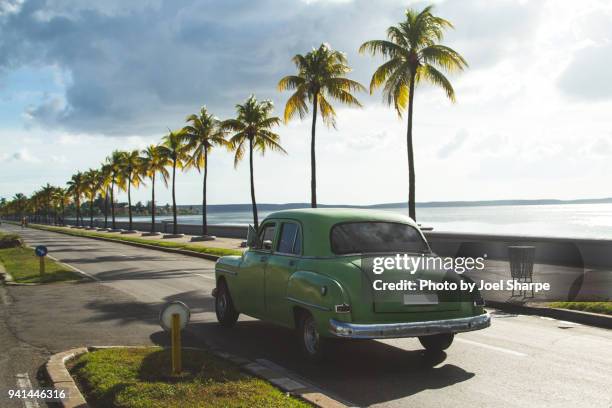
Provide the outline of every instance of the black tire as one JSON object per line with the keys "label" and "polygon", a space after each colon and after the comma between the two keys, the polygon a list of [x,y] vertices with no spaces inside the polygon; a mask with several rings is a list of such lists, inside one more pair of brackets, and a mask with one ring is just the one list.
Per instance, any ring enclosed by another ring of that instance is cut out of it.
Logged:
{"label": "black tire", "polygon": [[440,352],[447,349],[452,344],[454,337],[454,333],[444,333],[442,334],[431,335],[425,336],[420,336],[419,339],[420,342],[427,351],[432,352]]}
{"label": "black tire", "polygon": [[215,312],[219,323],[224,327],[233,327],[238,319],[239,313],[235,308],[228,288],[224,281],[220,281],[217,287],[217,291],[215,299]]}
{"label": "black tire", "polygon": [[323,360],[325,356],[327,342],[326,339],[320,336],[316,327],[316,322],[312,315],[309,312],[305,311],[299,315],[298,330],[298,335],[300,347],[303,355],[310,361],[319,362]]}

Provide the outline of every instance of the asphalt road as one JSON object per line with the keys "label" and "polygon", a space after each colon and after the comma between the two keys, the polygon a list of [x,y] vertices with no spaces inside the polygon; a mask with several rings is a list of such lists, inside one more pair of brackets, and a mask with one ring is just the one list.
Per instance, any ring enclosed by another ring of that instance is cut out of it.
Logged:
{"label": "asphalt road", "polygon": [[[195,344],[206,342],[251,359],[264,358],[282,366],[335,395],[357,406],[407,407],[412,406],[436,407],[455,406],[486,407],[612,407],[610,380],[612,376],[612,331],[532,316],[509,315],[491,309],[493,325],[485,330],[457,335],[452,347],[435,361],[423,353],[417,339],[357,342],[337,347],[330,361],[320,365],[306,363],[300,358],[293,332],[242,316],[236,328],[227,330],[217,327],[210,293],[214,285],[214,263],[206,260],[96,240],[3,225],[3,229],[19,231],[30,245],[45,244],[53,256],[89,274],[100,282],[72,285],[70,291],[109,291],[122,294],[114,299],[93,300],[86,305],[97,313],[88,323],[93,337],[88,340],[81,326],[78,338],[89,345],[101,343],[95,333],[111,323],[124,329],[127,345],[135,342],[129,333],[150,333],[148,341],[163,345],[167,336],[156,328],[157,311],[160,305],[170,300],[183,300],[192,310],[192,321],[188,327],[188,341]],[[38,331],[56,333],[53,312],[36,323],[30,322],[22,328],[29,331],[32,325],[40,325]],[[45,348],[55,337],[50,335],[48,340],[41,339],[36,347]],[[69,339],[70,332],[63,330],[61,335]],[[53,299],[49,298],[49,307],[53,307]]]}

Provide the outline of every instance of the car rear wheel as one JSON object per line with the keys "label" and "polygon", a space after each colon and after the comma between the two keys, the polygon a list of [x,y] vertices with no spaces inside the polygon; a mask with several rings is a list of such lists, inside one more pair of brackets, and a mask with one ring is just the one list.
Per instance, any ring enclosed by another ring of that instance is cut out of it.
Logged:
{"label": "car rear wheel", "polygon": [[221,281],[218,285],[215,300],[215,310],[218,322],[225,327],[230,327],[234,326],[238,318],[239,314],[235,309],[233,303],[229,290],[225,282]]}
{"label": "car rear wheel", "polygon": [[324,356],[326,341],[319,335],[315,320],[309,312],[303,312],[300,316],[298,328],[300,333],[298,333],[302,352],[307,359],[314,361],[321,361]]}
{"label": "car rear wheel", "polygon": [[427,351],[432,352],[439,352],[447,349],[452,344],[454,337],[454,333],[444,333],[442,334],[431,335],[425,336],[420,336],[419,339],[420,342]]}

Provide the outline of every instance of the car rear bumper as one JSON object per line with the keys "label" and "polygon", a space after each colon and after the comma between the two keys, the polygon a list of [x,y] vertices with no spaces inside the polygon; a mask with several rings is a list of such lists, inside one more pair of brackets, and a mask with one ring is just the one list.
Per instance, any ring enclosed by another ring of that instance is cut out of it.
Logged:
{"label": "car rear bumper", "polygon": [[377,324],[361,324],[342,322],[334,319],[330,319],[330,332],[334,337],[363,339],[399,338],[406,337],[415,337],[445,333],[454,333],[471,331],[483,329],[490,326],[490,315],[486,312],[481,315],[463,318],[416,322]]}

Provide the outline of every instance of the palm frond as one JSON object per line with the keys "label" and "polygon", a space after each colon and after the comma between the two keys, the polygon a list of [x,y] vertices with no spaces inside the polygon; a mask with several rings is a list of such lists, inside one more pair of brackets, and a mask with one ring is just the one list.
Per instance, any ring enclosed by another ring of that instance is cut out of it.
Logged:
{"label": "palm frond", "polygon": [[387,40],[371,40],[364,43],[360,46],[359,51],[361,54],[368,52],[372,55],[381,54],[382,56],[392,58],[398,55],[401,55],[406,53],[404,48],[399,45]]}
{"label": "palm frond", "polygon": [[422,71],[422,76],[426,79],[433,84],[441,87],[445,91],[446,95],[453,103],[456,101],[455,94],[454,90],[449,80],[439,71],[434,67],[430,65],[425,65],[421,67]]}
{"label": "palm frond", "polygon": [[332,127],[336,128],[336,124],[335,119],[336,114],[333,107],[327,100],[323,94],[318,94],[318,102],[320,109],[321,115],[325,124]]}
{"label": "palm frond", "polygon": [[443,45],[435,44],[427,47],[421,50],[422,59],[427,64],[439,66],[448,72],[460,71],[467,67],[468,65],[466,61],[461,55],[451,48]]}
{"label": "palm frond", "polygon": [[296,89],[305,83],[305,79],[299,76],[293,75],[283,77],[278,84],[278,90],[280,91]]}

